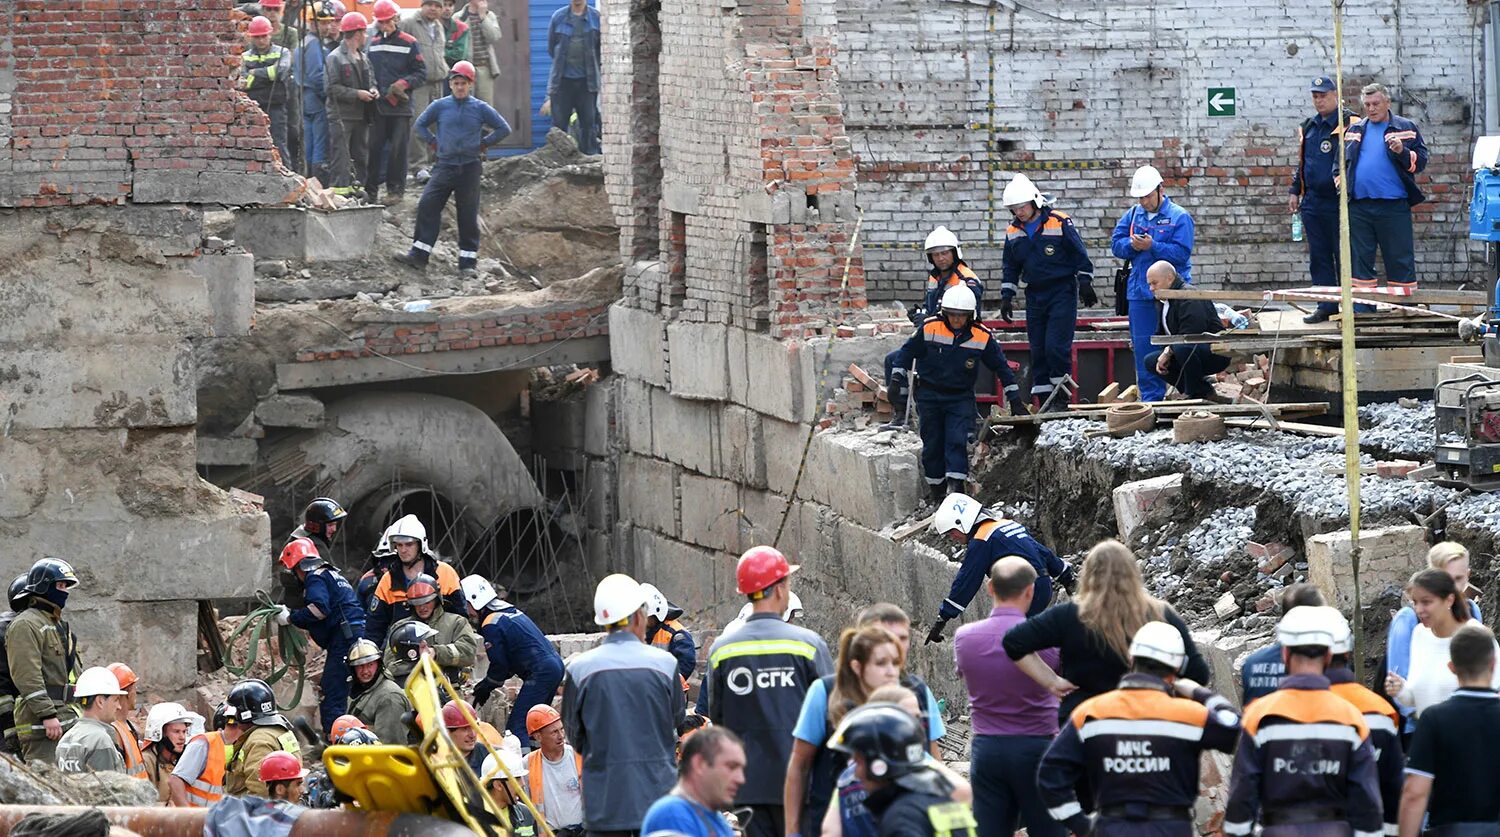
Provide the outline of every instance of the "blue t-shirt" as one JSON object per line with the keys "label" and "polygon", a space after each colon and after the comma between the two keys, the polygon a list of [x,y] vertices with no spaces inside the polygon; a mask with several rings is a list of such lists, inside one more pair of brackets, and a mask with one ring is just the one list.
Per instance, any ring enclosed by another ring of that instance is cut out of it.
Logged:
{"label": "blue t-shirt", "polygon": [[[821,679],[811,684],[805,696],[803,705],[793,732],[794,738],[816,746],[822,745],[830,735],[828,727],[828,695]],[[924,689],[925,694],[918,696],[926,708],[928,722],[929,740],[937,741],[945,735],[946,729],[935,699],[929,689]]]}
{"label": "blue t-shirt", "polygon": [[868,795],[862,784],[855,776],[855,766],[850,763],[839,776],[836,783],[841,826],[844,837],[878,837],[878,823],[865,805],[865,800]]}
{"label": "blue t-shirt", "polygon": [[683,797],[671,793],[654,802],[645,814],[639,834],[645,837],[734,837],[734,833],[722,815]]}
{"label": "blue t-shirt", "polygon": [[1248,655],[1243,664],[1241,676],[1242,694],[1242,705],[1247,705],[1252,701],[1278,690],[1282,678],[1285,674],[1285,666],[1282,658],[1281,647],[1278,643],[1273,643]]}
{"label": "blue t-shirt", "polygon": [[1390,125],[1389,121],[1382,123],[1367,123],[1360,146],[1357,174],[1354,180],[1354,199],[1388,199],[1407,200],[1407,192],[1390,158],[1383,136]]}

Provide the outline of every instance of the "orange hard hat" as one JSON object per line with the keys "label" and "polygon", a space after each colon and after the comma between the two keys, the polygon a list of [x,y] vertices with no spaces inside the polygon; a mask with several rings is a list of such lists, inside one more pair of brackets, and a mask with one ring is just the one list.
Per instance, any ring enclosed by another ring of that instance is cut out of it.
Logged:
{"label": "orange hard hat", "polygon": [[476,72],[473,64],[466,60],[462,60],[455,63],[450,70],[449,77],[455,76],[461,76],[474,83],[476,77]]}
{"label": "orange hard hat", "polygon": [[298,756],[290,752],[284,751],[275,751],[265,757],[259,767],[259,778],[261,782],[283,781],[301,779],[306,776],[307,772]]}
{"label": "orange hard hat", "polygon": [[378,0],[375,5],[373,11],[373,15],[376,21],[386,21],[398,16],[400,13],[400,7],[392,0]]}
{"label": "orange hard hat", "polygon": [[748,550],[739,558],[736,571],[738,592],[748,595],[758,593],[794,573],[799,567],[790,565],[783,553],[771,546],[756,546]]}
{"label": "orange hard hat", "polygon": [[342,33],[364,30],[369,25],[364,15],[358,12],[349,12],[343,16],[340,21],[339,30]]}
{"label": "orange hard hat", "polygon": [[314,543],[309,538],[295,538],[285,546],[280,555],[279,561],[289,570],[296,568],[308,570],[321,563],[322,559]]}
{"label": "orange hard hat", "polygon": [[272,34],[273,28],[271,23],[265,16],[255,16],[248,25],[247,34],[252,37],[264,36],[268,36]]}
{"label": "orange hard hat", "polygon": [[128,665],[119,662],[109,664],[107,667],[110,672],[115,675],[120,689],[127,690],[134,684],[138,682],[138,677]]}
{"label": "orange hard hat", "polygon": [[526,715],[526,730],[529,736],[535,736],[537,732],[553,723],[561,721],[561,717],[557,710],[547,704],[538,704],[530,709]]}
{"label": "orange hard hat", "polygon": [[[442,717],[444,725],[447,729],[462,728],[470,726],[469,717],[474,717],[476,714],[471,705],[464,701],[450,701],[442,707]],[[463,710],[467,710],[467,718]]]}
{"label": "orange hard hat", "polygon": [[329,735],[329,740],[337,742],[347,732],[351,729],[362,729],[368,727],[361,719],[349,714],[339,716],[332,724]]}

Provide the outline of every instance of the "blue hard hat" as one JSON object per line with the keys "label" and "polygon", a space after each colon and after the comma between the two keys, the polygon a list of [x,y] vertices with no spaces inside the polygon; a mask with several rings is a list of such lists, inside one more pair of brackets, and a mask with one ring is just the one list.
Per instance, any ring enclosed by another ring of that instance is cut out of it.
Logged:
{"label": "blue hard hat", "polygon": [[1332,92],[1336,91],[1336,86],[1334,81],[1331,77],[1319,76],[1312,80],[1309,90],[1312,92]]}

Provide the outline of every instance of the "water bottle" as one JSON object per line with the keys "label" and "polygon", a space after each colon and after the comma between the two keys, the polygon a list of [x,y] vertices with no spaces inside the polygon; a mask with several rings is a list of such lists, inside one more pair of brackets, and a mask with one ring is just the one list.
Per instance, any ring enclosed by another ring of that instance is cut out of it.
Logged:
{"label": "water bottle", "polygon": [[1294,214],[1291,225],[1292,235],[1293,242],[1301,242],[1304,238],[1303,223],[1300,214]]}

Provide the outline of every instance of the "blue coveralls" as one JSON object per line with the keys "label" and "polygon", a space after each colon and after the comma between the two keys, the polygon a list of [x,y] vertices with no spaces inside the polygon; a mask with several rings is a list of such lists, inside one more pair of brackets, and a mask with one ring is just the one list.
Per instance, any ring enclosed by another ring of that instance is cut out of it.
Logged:
{"label": "blue coveralls", "polygon": [[304,125],[303,139],[305,146],[305,160],[309,170],[326,181],[327,175],[323,168],[327,165],[328,125],[325,85],[325,62],[327,56],[338,44],[327,45],[314,34],[309,34],[297,51],[295,62],[297,76],[302,87],[302,114]]}
{"label": "blue coveralls", "polygon": [[[1377,247],[1382,255],[1388,287],[1415,290],[1417,283],[1411,208],[1426,200],[1415,179],[1427,166],[1429,152],[1415,122],[1390,113],[1385,123],[1371,123],[1368,119],[1354,120],[1344,132],[1346,162],[1348,181],[1352,281],[1356,290],[1377,288],[1375,258]],[[1385,144],[1388,139],[1401,140],[1401,152],[1392,152]],[[1369,306],[1356,306],[1356,311],[1369,310]]]}
{"label": "blue coveralls", "polygon": [[1008,555],[1022,556],[1030,563],[1037,572],[1032,603],[1026,614],[1028,618],[1039,614],[1049,605],[1052,598],[1052,578],[1056,578],[1069,584],[1073,570],[1047,547],[1036,540],[1021,523],[1005,519],[981,519],[969,537],[965,556],[948,595],[939,607],[939,618],[946,621],[957,618],[972,600],[996,561]]}
{"label": "blue coveralls", "polygon": [[[941,298],[947,289],[962,282],[974,293],[976,304],[974,319],[982,318],[984,286],[972,269],[962,259],[957,259],[953,268],[941,274],[934,269],[927,277],[922,313],[925,318],[941,315]],[[894,421],[904,422],[910,392],[909,367],[895,365],[896,351],[887,354],[884,360],[884,373],[887,384],[888,397],[893,409]]]}
{"label": "blue coveralls", "polygon": [[319,704],[319,719],[325,734],[329,732],[335,719],[347,712],[350,671],[347,662],[347,656],[353,642],[363,636],[365,613],[360,607],[354,589],[334,567],[325,565],[307,573],[303,581],[305,606],[290,612],[290,623],[308,632],[326,655],[320,688],[323,696]]}
{"label": "blue coveralls", "polygon": [[975,321],[956,334],[940,316],[927,318],[918,330],[887,361],[887,368],[905,369],[915,360],[919,381],[916,398],[922,444],[922,463],[925,480],[930,485],[942,485],[946,479],[966,480],[968,475],[968,440],[973,431],[977,414],[974,390],[978,367],[981,363],[1002,379],[1004,400],[1016,399],[1019,388],[997,340],[986,326]]}
{"label": "blue coveralls", "polygon": [[[1337,117],[1315,114],[1299,125],[1300,158],[1289,193],[1300,197],[1300,213],[1308,249],[1310,279],[1315,286],[1338,287],[1338,225],[1339,215],[1338,194],[1334,179],[1338,149]],[[1330,315],[1338,310],[1337,302],[1320,302],[1316,308]]]}
{"label": "blue coveralls", "polygon": [[[1185,284],[1191,282],[1191,255],[1194,238],[1194,223],[1188,212],[1164,196],[1157,213],[1148,213],[1138,202],[1124,214],[1113,231],[1111,248],[1113,255],[1129,262],[1131,267],[1127,290],[1129,325],[1141,400],[1148,402],[1160,401],[1166,394],[1166,383],[1144,359],[1153,350],[1151,339],[1157,332],[1155,301],[1146,280],[1147,269],[1158,260],[1170,261]],[[1150,233],[1154,246],[1144,251],[1137,251],[1131,246],[1130,234]]]}
{"label": "blue coveralls", "polygon": [[458,230],[458,269],[476,269],[479,244],[478,210],[482,159],[486,149],[502,140],[511,133],[511,128],[503,117],[489,104],[471,95],[462,99],[450,95],[435,101],[417,118],[415,133],[420,140],[436,147],[436,161],[418,204],[415,231],[409,257],[426,265],[440,229],[442,212],[450,196],[455,197],[455,212]]}
{"label": "blue coveralls", "polygon": [[1029,341],[1031,396],[1044,401],[1071,371],[1071,351],[1077,319],[1079,285],[1092,283],[1093,267],[1084,244],[1069,215],[1044,207],[1032,222],[1022,225],[1013,219],[1008,227],[1003,259],[1002,299],[1013,299],[1022,281],[1026,284],[1026,322]]}
{"label": "blue coveralls", "polygon": [[520,677],[523,682],[505,726],[523,742],[530,741],[525,722],[527,712],[537,704],[551,704],[565,672],[561,657],[534,622],[514,606],[505,606],[500,609],[484,611],[479,632],[488,658],[488,671],[481,685],[488,689],[498,689],[513,675]]}

